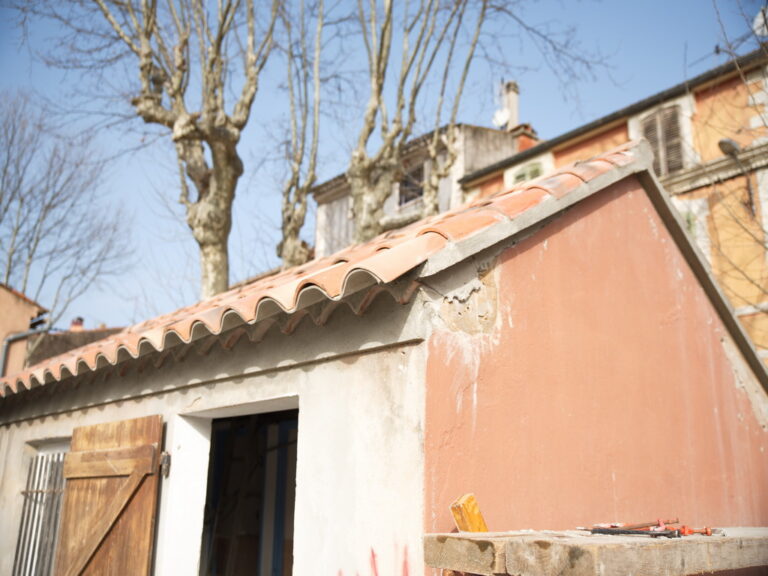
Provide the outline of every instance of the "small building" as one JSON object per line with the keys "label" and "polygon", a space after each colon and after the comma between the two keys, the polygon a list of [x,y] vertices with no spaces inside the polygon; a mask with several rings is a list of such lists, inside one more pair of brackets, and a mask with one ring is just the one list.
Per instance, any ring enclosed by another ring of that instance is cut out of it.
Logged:
{"label": "small building", "polygon": [[2,347],[0,354],[0,377],[18,372],[25,367],[27,343],[28,338],[37,332],[39,320],[47,313],[47,309],[20,292],[0,282],[0,340]]}
{"label": "small building", "polygon": [[491,530],[566,529],[602,521],[637,521],[673,513],[692,526],[768,526],[768,373],[654,174],[653,154],[647,142],[627,145],[528,182],[518,183],[472,203],[138,325],[0,380],[0,573],[12,573],[20,563],[56,564],[62,573],[185,574],[407,575],[424,571],[423,534],[452,530],[449,504],[462,493],[475,492]]}
{"label": "small building", "polygon": [[[504,100],[504,128],[498,129],[459,123],[455,128],[455,147],[456,159],[450,169],[450,174],[439,181],[437,194],[440,213],[461,206],[466,201],[459,181],[466,175],[522,151],[536,142],[535,135],[529,125],[517,125],[517,84],[507,82]],[[428,153],[428,146],[433,136],[432,132],[409,141],[405,149],[401,176],[395,185],[383,208],[385,216],[382,225],[384,230],[399,228],[420,219],[423,211],[424,183],[434,168]],[[321,257],[331,254],[352,244],[354,235],[354,220],[350,217],[351,203],[350,188],[345,174],[341,174],[313,188],[312,194],[317,204],[317,216],[315,236],[315,252]],[[445,149],[439,150],[440,160],[444,161]]]}

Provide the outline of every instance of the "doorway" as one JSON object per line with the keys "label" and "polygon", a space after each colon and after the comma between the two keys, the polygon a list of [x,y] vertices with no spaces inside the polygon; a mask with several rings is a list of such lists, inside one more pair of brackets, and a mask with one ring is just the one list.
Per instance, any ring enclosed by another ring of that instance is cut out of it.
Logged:
{"label": "doorway", "polygon": [[212,420],[210,451],[199,576],[289,576],[292,572],[298,421],[298,410],[277,412]]}

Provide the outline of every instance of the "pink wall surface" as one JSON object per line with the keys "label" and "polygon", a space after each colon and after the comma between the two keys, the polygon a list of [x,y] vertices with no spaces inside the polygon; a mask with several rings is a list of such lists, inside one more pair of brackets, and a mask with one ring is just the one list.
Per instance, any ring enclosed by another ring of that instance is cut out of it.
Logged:
{"label": "pink wall surface", "polygon": [[747,393],[737,382],[721,341],[728,334],[637,180],[631,177],[591,197],[531,237],[501,254],[492,273],[496,315],[490,328],[473,334],[447,328],[433,334],[429,342],[425,444],[425,531],[444,532],[454,529],[448,504],[463,493],[475,492],[490,530],[563,529],[609,521],[638,522],[676,515],[691,526],[768,525],[768,433],[762,428]]}

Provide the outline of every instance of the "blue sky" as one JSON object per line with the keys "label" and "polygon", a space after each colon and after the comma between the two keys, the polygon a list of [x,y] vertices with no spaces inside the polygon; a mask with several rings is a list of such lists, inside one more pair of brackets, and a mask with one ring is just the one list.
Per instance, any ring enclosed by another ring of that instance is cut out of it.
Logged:
{"label": "blue sky", "polygon": [[[500,47],[509,59],[526,69],[514,74],[521,88],[520,120],[532,124],[541,138],[550,138],[660,91],[726,61],[714,53],[715,44],[723,44],[723,34],[712,0],[661,0],[543,1],[526,4],[527,21],[574,27],[585,50],[603,53],[605,66],[599,70],[596,80],[586,78],[575,86],[576,98],[567,98],[557,80],[528,43],[501,39]],[[197,288],[196,245],[180,219],[181,211],[173,202],[178,193],[174,159],[166,140],[141,151],[123,155],[110,166],[102,186],[110,208],[122,210],[131,225],[131,238],[126,240],[126,268],[123,274],[93,288],[70,307],[67,317],[84,316],[87,328],[103,323],[112,326],[126,325],[195,301]],[[280,102],[269,73],[262,81],[250,127],[243,136],[240,153],[247,166],[235,203],[235,223],[230,241],[233,283],[277,264],[273,248],[278,239],[280,167],[268,159],[274,156],[274,137],[282,121],[273,114]],[[0,7],[0,89],[31,89],[53,100],[64,97],[78,76],[49,70],[32,56],[34,51],[45,47],[48,30],[33,28],[31,45],[21,48],[18,31],[11,26],[9,13]],[[488,71],[474,81],[465,94],[460,121],[487,126],[497,105],[494,94],[503,74]],[[323,148],[321,178],[330,178],[344,169],[354,130],[335,132]],[[755,0],[722,0],[717,3],[725,30],[732,39],[748,30],[741,11],[754,15],[762,3]],[[133,147],[135,134],[102,130],[92,136],[106,153]],[[312,237],[312,222],[307,227],[307,237]]]}

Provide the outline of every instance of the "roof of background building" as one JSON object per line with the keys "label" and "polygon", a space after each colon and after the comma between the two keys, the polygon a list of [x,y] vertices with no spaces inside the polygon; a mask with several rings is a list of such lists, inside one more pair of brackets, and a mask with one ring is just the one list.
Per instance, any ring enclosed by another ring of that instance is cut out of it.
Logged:
{"label": "roof of background building", "polygon": [[61,355],[69,351],[86,345],[122,331],[122,328],[98,328],[87,330],[52,332],[45,332],[36,336],[32,351],[28,355],[27,361],[28,365],[36,365],[49,358]]}
{"label": "roof of background building", "polygon": [[[0,380],[0,394],[4,396],[129,360],[154,351],[158,352],[245,325],[254,327],[264,320],[280,315],[291,315],[299,321],[307,308],[321,301],[338,301],[356,293],[373,294],[423,264],[419,274],[426,276],[437,273],[468,257],[541,223],[587,197],[632,174],[644,175],[662,216],[729,330],[763,385],[768,389],[768,374],[685,232],[684,226],[664,199],[650,171],[652,156],[648,143],[628,144],[590,159],[561,169],[557,172],[474,201],[462,207],[384,234],[365,244],[351,246],[334,254],[233,289],[193,305],[130,327],[109,337],[47,360],[20,373]],[[403,300],[407,300],[412,292],[409,287]]]}

